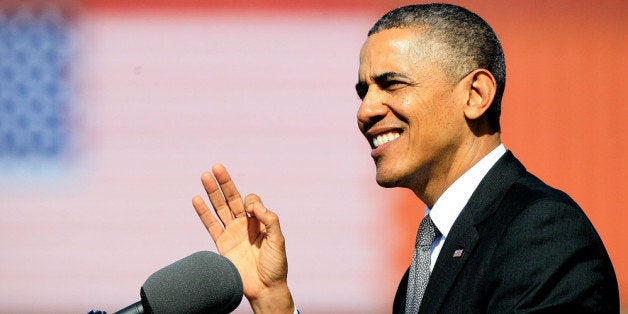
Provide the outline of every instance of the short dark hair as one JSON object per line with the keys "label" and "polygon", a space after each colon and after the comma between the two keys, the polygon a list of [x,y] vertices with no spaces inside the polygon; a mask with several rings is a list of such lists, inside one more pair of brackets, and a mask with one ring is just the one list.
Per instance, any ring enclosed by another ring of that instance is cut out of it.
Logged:
{"label": "short dark hair", "polygon": [[368,36],[387,29],[398,28],[415,28],[419,30],[425,30],[428,37],[446,45],[448,58],[448,73],[460,79],[478,68],[486,69],[495,77],[497,88],[494,100],[485,114],[492,130],[500,131],[501,100],[504,92],[506,76],[506,69],[503,49],[493,29],[478,15],[464,8],[449,4],[431,3],[433,4],[411,5],[402,7],[392,10],[379,19],[369,31]]}

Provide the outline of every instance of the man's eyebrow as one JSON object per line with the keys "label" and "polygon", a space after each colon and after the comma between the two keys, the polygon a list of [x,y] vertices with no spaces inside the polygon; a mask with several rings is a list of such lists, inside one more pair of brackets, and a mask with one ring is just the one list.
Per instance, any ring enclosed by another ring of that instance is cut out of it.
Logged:
{"label": "man's eyebrow", "polygon": [[384,82],[396,79],[410,79],[409,77],[401,73],[395,72],[385,72],[374,77],[373,79],[376,83],[380,84]]}
{"label": "man's eyebrow", "polygon": [[[387,81],[397,79],[405,79],[407,80],[411,78],[401,73],[395,72],[386,72],[381,74],[374,76],[373,79],[377,84],[380,84]],[[355,86],[356,90],[360,88],[361,89],[366,88],[368,84],[364,81],[360,80]]]}

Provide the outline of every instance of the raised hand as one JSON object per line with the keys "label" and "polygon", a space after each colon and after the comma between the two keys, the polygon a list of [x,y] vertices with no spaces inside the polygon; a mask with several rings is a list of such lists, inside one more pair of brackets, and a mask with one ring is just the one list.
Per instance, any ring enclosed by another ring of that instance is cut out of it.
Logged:
{"label": "raised hand", "polygon": [[290,292],[287,285],[287,262],[284,237],[281,231],[277,215],[264,207],[258,195],[249,194],[243,201],[236,187],[224,166],[217,164],[212,167],[212,173],[206,172],[201,176],[201,180],[218,220],[213,214],[201,196],[195,196],[192,201],[194,207],[198,215],[210,234],[220,254],[228,258],[236,267],[239,271],[244,285],[244,293],[256,313],[293,313],[294,306]]}

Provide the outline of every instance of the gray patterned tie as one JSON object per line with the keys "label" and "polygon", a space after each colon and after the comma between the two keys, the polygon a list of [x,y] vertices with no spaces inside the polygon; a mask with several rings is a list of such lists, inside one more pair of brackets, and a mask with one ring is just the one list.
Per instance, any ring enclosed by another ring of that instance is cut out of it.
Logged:
{"label": "gray patterned tie", "polygon": [[430,248],[435,239],[441,236],[441,234],[434,224],[429,215],[425,215],[419,227],[417,234],[414,252],[409,272],[406,300],[405,314],[413,313],[414,314],[418,313],[422,298],[426,289],[430,274]]}

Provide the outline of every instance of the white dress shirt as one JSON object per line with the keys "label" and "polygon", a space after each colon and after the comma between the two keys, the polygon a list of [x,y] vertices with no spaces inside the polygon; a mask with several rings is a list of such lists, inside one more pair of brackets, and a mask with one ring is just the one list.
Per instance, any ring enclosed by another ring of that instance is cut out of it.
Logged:
{"label": "white dress shirt", "polygon": [[438,199],[432,208],[426,207],[426,215],[430,214],[431,218],[435,225],[442,234],[442,236],[434,241],[431,248],[431,261],[430,270],[432,270],[439,254],[451,228],[464,207],[465,207],[471,196],[487,173],[506,152],[505,145],[501,144],[493,150],[450,185]]}

